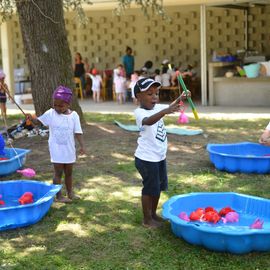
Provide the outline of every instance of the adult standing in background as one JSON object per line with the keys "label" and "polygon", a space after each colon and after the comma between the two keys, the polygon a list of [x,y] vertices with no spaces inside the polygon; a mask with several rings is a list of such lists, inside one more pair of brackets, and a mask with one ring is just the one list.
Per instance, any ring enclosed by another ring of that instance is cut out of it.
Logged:
{"label": "adult standing in background", "polygon": [[134,72],[134,66],[135,62],[134,57],[132,54],[132,50],[128,45],[126,48],[126,55],[124,55],[122,60],[126,75],[126,78],[129,79],[131,78],[131,76]]}
{"label": "adult standing in background", "polygon": [[86,56],[83,61],[85,72],[86,73],[90,73],[91,71],[91,70],[88,58]]}
{"label": "adult standing in background", "polygon": [[75,55],[74,73],[74,77],[76,77],[80,78],[83,90],[84,88],[85,90],[85,70],[84,63],[83,63],[81,54],[78,51]]}

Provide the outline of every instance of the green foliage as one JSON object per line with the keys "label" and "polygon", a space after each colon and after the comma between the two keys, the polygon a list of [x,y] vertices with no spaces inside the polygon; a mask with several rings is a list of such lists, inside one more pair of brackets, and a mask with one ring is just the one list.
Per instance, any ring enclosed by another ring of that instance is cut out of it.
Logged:
{"label": "green foliage", "polygon": [[[117,16],[121,16],[126,9],[130,8],[131,5],[134,4],[140,7],[145,16],[149,18],[150,16],[149,10],[153,14],[160,16],[164,19],[169,19],[165,12],[163,8],[163,0],[117,0],[116,9],[115,7],[114,12]],[[84,26],[88,23],[88,19],[83,8],[83,5],[91,5],[94,3],[90,0],[62,0],[64,9],[67,11],[71,10],[76,12],[75,20]],[[0,11],[2,23],[7,20],[10,19],[16,10],[16,1],[22,1],[20,0],[2,0],[0,3]],[[32,0],[24,0],[34,3],[39,9],[39,6],[37,2]]]}
{"label": "green foliage", "polygon": [[84,10],[82,6],[83,4],[92,5],[93,3],[89,0],[63,0],[63,5],[64,9],[68,11],[68,10],[72,10],[76,12],[76,16],[74,19],[79,22],[79,23],[83,25],[87,24],[89,20],[85,14]]}
{"label": "green foliage", "polygon": [[0,2],[0,10],[1,18],[1,22],[3,22],[10,18],[13,14],[15,9],[15,4],[14,0],[3,0],[1,1]]}
{"label": "green foliage", "polygon": [[149,18],[150,16],[149,10],[151,11],[152,15],[154,14],[160,16],[164,19],[168,19],[169,18],[166,14],[163,8],[163,1],[161,0],[118,0],[118,5],[116,9],[114,10],[115,14],[119,16],[128,8],[134,3],[136,5],[140,7],[145,16]]}

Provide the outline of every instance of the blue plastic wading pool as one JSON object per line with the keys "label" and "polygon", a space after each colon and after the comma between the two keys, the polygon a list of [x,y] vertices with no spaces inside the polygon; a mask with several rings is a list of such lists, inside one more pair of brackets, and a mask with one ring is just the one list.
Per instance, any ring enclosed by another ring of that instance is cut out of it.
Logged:
{"label": "blue plastic wading pool", "polygon": [[264,174],[270,172],[270,147],[262,145],[258,143],[244,142],[229,144],[207,144],[207,150],[209,153],[210,160],[218,170],[227,171],[231,173],[239,172],[244,173],[253,173]]}
{"label": "blue plastic wading pool", "polygon": [[[164,218],[169,220],[171,224],[171,228],[174,234],[192,244],[203,246],[208,249],[221,252],[228,252],[238,254],[242,254],[254,251],[270,251],[270,200],[258,197],[229,192],[225,193],[195,193],[173,196],[163,204],[163,210],[162,214]],[[239,214],[239,221],[234,223],[224,223],[220,220],[217,224],[197,221],[186,221],[179,218],[178,216],[180,212],[185,212],[189,215],[193,211],[200,207],[205,208],[211,205],[218,211],[225,207],[229,206]],[[262,229],[250,229],[249,227],[257,217],[265,222]]]}
{"label": "blue plastic wading pool", "polygon": [[[6,203],[4,205],[0,205],[0,231],[31,225],[39,221],[48,211],[53,201],[55,194],[61,189],[62,185],[55,185],[42,182],[38,181],[26,180],[13,180],[9,181],[4,181],[0,182],[0,193],[2,196],[1,200],[2,200]],[[33,193],[34,202],[29,204],[20,205],[18,200],[25,192],[29,192]]]}
{"label": "blue plastic wading pool", "polygon": [[9,159],[5,160],[0,160],[0,176],[2,176],[10,174],[14,172],[20,168],[25,164],[26,158],[26,154],[30,152],[31,150],[16,148],[4,148],[4,155],[1,155],[0,157],[7,158]]}

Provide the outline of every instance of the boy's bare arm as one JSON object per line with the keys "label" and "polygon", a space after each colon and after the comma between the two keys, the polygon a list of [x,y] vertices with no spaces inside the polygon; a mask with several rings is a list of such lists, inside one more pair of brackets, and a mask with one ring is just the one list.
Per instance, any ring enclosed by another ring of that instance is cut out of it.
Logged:
{"label": "boy's bare arm", "polygon": [[[168,114],[175,113],[173,112],[178,112],[180,109],[180,104],[179,104],[181,100],[182,100],[187,97],[186,96],[185,93],[181,93],[183,94],[180,96],[169,105],[169,107],[149,117],[143,119],[142,124],[143,125],[152,125],[156,123],[158,121],[163,117]],[[188,94],[190,97],[190,92]]]}

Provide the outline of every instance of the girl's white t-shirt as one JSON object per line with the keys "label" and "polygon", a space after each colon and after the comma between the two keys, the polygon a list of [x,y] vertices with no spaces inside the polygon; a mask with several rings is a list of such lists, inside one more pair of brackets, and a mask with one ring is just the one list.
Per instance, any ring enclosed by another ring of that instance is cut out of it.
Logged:
{"label": "girl's white t-shirt", "polygon": [[92,91],[97,92],[98,92],[102,89],[101,88],[102,79],[100,75],[95,75],[95,76],[91,74],[88,74],[90,77],[92,81]]}
{"label": "girl's white t-shirt", "polygon": [[118,93],[125,93],[126,91],[126,82],[127,84],[126,78],[117,74],[117,71],[114,72],[114,77],[113,82],[115,85],[115,92]]}
{"label": "girl's white t-shirt", "polygon": [[170,81],[171,77],[169,73],[163,73],[161,76],[162,86],[165,87],[169,87],[171,83]]}
{"label": "girl's white t-shirt", "polygon": [[142,125],[143,118],[149,117],[164,109],[168,107],[168,105],[156,104],[152,110],[147,110],[142,108],[138,108],[134,111],[136,120],[136,123],[140,130],[139,137],[137,141],[138,145],[134,156],[142,160],[153,162],[158,162],[163,160],[166,158],[167,146],[167,136],[165,127],[162,117],[159,121],[152,125]]}
{"label": "girl's white t-shirt", "polygon": [[76,111],[72,111],[69,115],[62,114],[58,114],[54,109],[50,109],[38,118],[38,120],[42,122],[42,124],[49,127],[49,140],[48,140],[50,156],[51,158],[51,162],[56,163],[62,163],[64,164],[73,163],[76,161],[76,157],[75,140],[74,135],[83,133],[81,128],[79,116]]}

